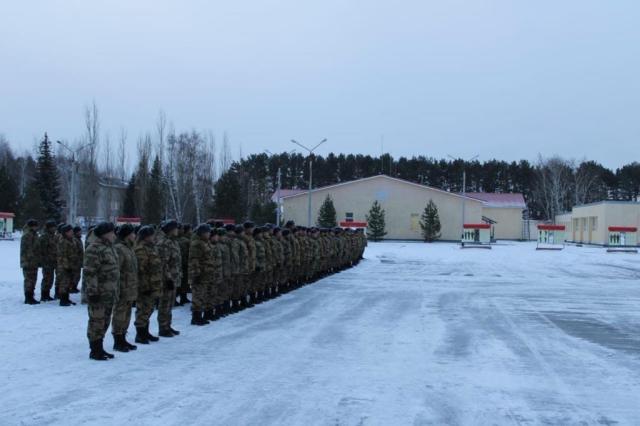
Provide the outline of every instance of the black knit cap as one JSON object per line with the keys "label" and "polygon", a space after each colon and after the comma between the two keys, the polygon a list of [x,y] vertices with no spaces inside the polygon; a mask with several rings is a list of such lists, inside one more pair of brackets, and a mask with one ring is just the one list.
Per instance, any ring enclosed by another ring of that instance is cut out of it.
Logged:
{"label": "black knit cap", "polygon": [[192,230],[192,225],[188,223],[183,223],[182,226],[183,231],[188,231]]}
{"label": "black knit cap", "polygon": [[65,234],[70,231],[73,231],[73,227],[72,226],[68,224],[65,224],[60,227],[60,232],[61,234]]}
{"label": "black knit cap", "polygon": [[225,236],[227,232],[225,228],[221,227],[219,228],[217,228],[217,234],[220,236]]}
{"label": "black knit cap", "polygon": [[255,226],[254,222],[250,221],[245,221],[243,225],[244,228],[247,229],[255,228]]}
{"label": "black knit cap", "polygon": [[225,226],[224,222],[222,221],[216,221],[215,220],[214,225],[217,228],[221,228]]}
{"label": "black knit cap", "polygon": [[286,229],[282,230],[282,235],[284,236],[288,236],[290,234],[290,230],[289,229]]}
{"label": "black knit cap", "polygon": [[73,229],[74,233],[77,233],[82,231],[82,228],[79,226],[75,226]]}
{"label": "black knit cap", "polygon": [[262,229],[258,227],[253,229],[253,235],[254,237],[260,234],[261,232],[262,234]]}
{"label": "black knit cap", "polygon": [[149,237],[149,236],[153,236],[155,234],[155,230],[153,226],[149,225],[145,225],[147,226],[143,226],[138,230],[137,235],[138,239],[142,241]]}
{"label": "black knit cap", "polygon": [[177,221],[172,219],[173,220],[168,220],[164,221],[161,225],[161,230],[162,228],[163,232],[168,233],[172,231],[173,230],[178,229],[178,223]]}
{"label": "black knit cap", "polygon": [[235,232],[236,226],[233,224],[228,224],[223,227],[229,232]]}
{"label": "black knit cap", "polygon": [[94,229],[94,233],[97,237],[101,237],[109,233],[109,232],[113,232],[115,228],[112,222],[100,222]]}
{"label": "black knit cap", "polygon": [[134,233],[135,229],[131,224],[124,224],[117,230],[116,234],[120,239],[124,239],[131,234]]}
{"label": "black knit cap", "polygon": [[40,224],[39,223],[37,220],[33,219],[29,219],[26,224],[27,224],[28,227],[36,227]]}
{"label": "black knit cap", "polygon": [[244,232],[244,228],[243,225],[236,225],[235,228],[235,232],[236,234],[240,234]]}
{"label": "black knit cap", "polygon": [[48,220],[46,223],[46,228],[53,228],[57,227],[57,222],[54,220]]}
{"label": "black knit cap", "polygon": [[295,226],[295,222],[292,220],[290,220],[286,222],[285,227],[291,229],[289,228],[294,228]]}
{"label": "black knit cap", "polygon": [[203,223],[196,227],[195,231],[194,231],[198,236],[211,233],[211,228],[209,224],[207,223]]}
{"label": "black knit cap", "polygon": [[66,224],[63,222],[62,222],[57,225],[57,231],[60,233],[62,233],[62,230],[63,228]]}

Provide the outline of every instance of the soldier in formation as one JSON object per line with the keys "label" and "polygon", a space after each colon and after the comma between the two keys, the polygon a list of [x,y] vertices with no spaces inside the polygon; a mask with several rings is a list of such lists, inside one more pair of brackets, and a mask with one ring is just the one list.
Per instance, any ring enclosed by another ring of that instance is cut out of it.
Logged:
{"label": "soldier in formation", "polygon": [[[362,259],[366,244],[365,232],[341,228],[327,229],[301,227],[290,221],[282,228],[272,225],[257,226],[251,221],[236,225],[213,221],[198,226],[191,232],[191,226],[168,220],[156,227],[123,225],[117,228],[112,223],[104,222],[90,228],[83,246],[80,229],[48,221],[42,235],[38,236],[38,222],[30,219],[25,227],[21,243],[20,262],[24,277],[25,304],[39,304],[34,298],[38,269],[43,269],[42,301],[52,300],[49,294],[55,278],[61,307],[73,305],[68,294],[76,292],[81,275],[83,299],[88,303],[89,320],[87,330],[91,360],[109,360],[114,356],[104,350],[104,337],[111,324],[115,351],[128,352],[138,348],[125,339],[135,306],[135,343],[146,344],[160,340],[149,332],[150,318],[157,306],[160,337],[170,338],[180,334],[172,325],[172,307],[191,303],[191,325],[203,326],[231,314],[256,305],[354,265]],[[186,298],[191,291],[192,301]]]}

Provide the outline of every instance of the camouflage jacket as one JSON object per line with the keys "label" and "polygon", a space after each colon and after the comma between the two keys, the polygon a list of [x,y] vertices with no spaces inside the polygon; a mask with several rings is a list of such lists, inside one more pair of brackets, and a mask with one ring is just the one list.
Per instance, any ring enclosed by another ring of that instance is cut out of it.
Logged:
{"label": "camouflage jacket", "polygon": [[222,249],[223,243],[220,242],[210,243],[212,251],[212,255],[211,258],[213,262],[214,267],[213,272],[213,283],[217,284],[223,281],[223,256]]}
{"label": "camouflage jacket", "polygon": [[218,244],[221,253],[221,257],[223,277],[226,279],[231,277],[233,267],[231,261],[231,256],[230,239],[226,236],[221,238]]}
{"label": "camouflage jacket", "polygon": [[48,268],[55,268],[57,265],[57,233],[49,231],[45,231],[39,238],[39,247],[41,266]]}
{"label": "camouflage jacket", "polygon": [[211,244],[207,241],[195,235],[192,238],[189,250],[189,266],[188,270],[189,284],[192,286],[199,286],[213,283],[214,278],[214,272],[215,266],[213,248]]}
{"label": "camouflage jacket", "polygon": [[264,268],[266,271],[270,271],[274,269],[273,245],[271,236],[268,234],[262,237],[262,241],[265,253],[265,257]]}
{"label": "camouflage jacket", "polygon": [[160,256],[153,242],[144,242],[140,241],[135,248],[135,252],[138,268],[138,293],[149,292],[155,293],[161,291],[163,282],[163,268]]}
{"label": "camouflage jacket", "polygon": [[241,273],[240,270],[241,266],[240,264],[241,260],[240,259],[241,245],[240,241],[237,237],[233,236],[229,238],[230,267],[231,265],[231,275],[235,276]]}
{"label": "camouflage jacket", "polygon": [[164,282],[172,281],[176,287],[181,282],[182,265],[182,258],[179,244],[176,238],[172,238],[168,236],[160,229],[157,233],[157,241],[156,239],[157,248],[162,264],[162,270]]}
{"label": "camouflage jacket", "polygon": [[291,265],[291,241],[289,237],[288,236],[281,239],[282,253],[282,263],[283,267],[289,268]]}
{"label": "camouflage jacket", "polygon": [[283,267],[284,259],[284,250],[283,245],[284,247],[285,242],[280,238],[273,237],[272,239],[273,245],[272,252],[274,259],[274,268],[279,269]]}
{"label": "camouflage jacket", "polygon": [[114,245],[115,248],[118,255],[120,276],[120,298],[129,302],[133,302],[137,299],[138,275],[138,267],[137,258],[134,249],[134,243],[129,241],[118,239]]}
{"label": "camouflage jacket", "polygon": [[191,242],[190,236],[183,235],[179,238],[179,242],[181,254],[182,270],[183,274],[188,274],[189,256],[189,250]]}
{"label": "camouflage jacket", "polygon": [[20,267],[24,269],[37,269],[40,265],[40,260],[39,239],[37,231],[31,230],[26,227],[21,238],[20,249]]}
{"label": "camouflage jacket", "polygon": [[81,269],[82,267],[83,262],[84,258],[84,246],[82,241],[81,238],[75,237],[73,239],[76,252],[76,255],[79,260],[77,264],[77,268],[75,269]]}
{"label": "camouflage jacket", "polygon": [[96,241],[98,239],[91,230],[87,235],[85,239],[84,246],[85,251],[86,251],[90,244]]}
{"label": "camouflage jacket", "polygon": [[247,248],[247,258],[249,273],[251,273],[255,270],[256,264],[256,248],[255,239],[243,233],[242,238]]}
{"label": "camouflage jacket", "polygon": [[258,239],[254,240],[255,244],[256,261],[255,264],[256,265],[255,270],[257,272],[264,272],[266,264],[266,253],[263,239]]}
{"label": "camouflage jacket", "polygon": [[58,270],[70,271],[77,270],[82,260],[78,255],[76,247],[75,238],[70,238],[62,237],[58,239],[56,251],[57,257],[57,264],[56,266]]}
{"label": "camouflage jacket", "polygon": [[247,246],[245,242],[242,237],[238,237],[234,240],[238,242],[238,249],[239,257],[238,255],[239,265],[239,273],[245,275],[249,274],[250,272],[249,255]]}
{"label": "camouflage jacket", "polygon": [[115,302],[119,296],[119,275],[118,256],[111,242],[103,239],[96,239],[96,241],[89,246],[85,253],[83,268],[83,287],[86,287],[86,296],[100,295],[103,301]]}

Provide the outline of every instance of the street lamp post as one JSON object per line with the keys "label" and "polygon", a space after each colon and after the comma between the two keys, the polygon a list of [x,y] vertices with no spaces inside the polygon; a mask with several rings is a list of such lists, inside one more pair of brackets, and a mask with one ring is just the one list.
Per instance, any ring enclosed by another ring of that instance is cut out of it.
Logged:
{"label": "street lamp post", "polygon": [[55,142],[71,153],[71,179],[69,199],[69,205],[68,221],[70,225],[75,225],[75,221],[77,216],[77,180],[78,168],[77,157],[80,152],[85,148],[93,144],[90,143],[85,145],[78,148],[74,151],[67,145],[61,141],[58,140]]}
{"label": "street lamp post", "polygon": [[292,139],[291,142],[301,147],[309,152],[309,176],[308,199],[308,227],[311,227],[311,202],[312,180],[312,166],[313,160],[312,156],[314,151],[328,139],[325,138],[312,148],[309,148]]}
{"label": "street lamp post", "polygon": [[[466,171],[465,166],[466,162],[470,162],[478,158],[480,156],[476,155],[468,160],[463,160],[463,171],[462,194],[463,198],[462,203],[462,218],[461,235],[465,234],[464,233],[464,225],[466,209]],[[452,160],[456,161],[459,160],[450,155],[448,155]]]}

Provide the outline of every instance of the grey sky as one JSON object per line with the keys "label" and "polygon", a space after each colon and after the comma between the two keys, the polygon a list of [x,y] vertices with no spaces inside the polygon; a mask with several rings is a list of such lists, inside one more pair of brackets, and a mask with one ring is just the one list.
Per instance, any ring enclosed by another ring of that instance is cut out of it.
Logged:
{"label": "grey sky", "polygon": [[330,140],[319,152],[379,153],[382,134],[386,150],[394,155],[471,156],[479,152],[483,159],[535,159],[538,152],[576,158],[589,157],[612,167],[638,159],[640,128],[640,1],[518,1],[431,0],[395,2],[327,0],[321,2],[281,1],[27,1],[0,0],[0,129],[16,148],[31,148],[35,137],[47,130],[53,138],[73,140],[83,134],[82,107],[95,99],[101,112],[102,128],[115,138],[121,126],[126,128],[132,145],[139,134],[152,129],[159,110],[163,109],[177,130],[211,129],[219,135],[227,130],[236,156],[239,142],[245,152],[291,149],[290,138],[311,143],[326,137]]}

